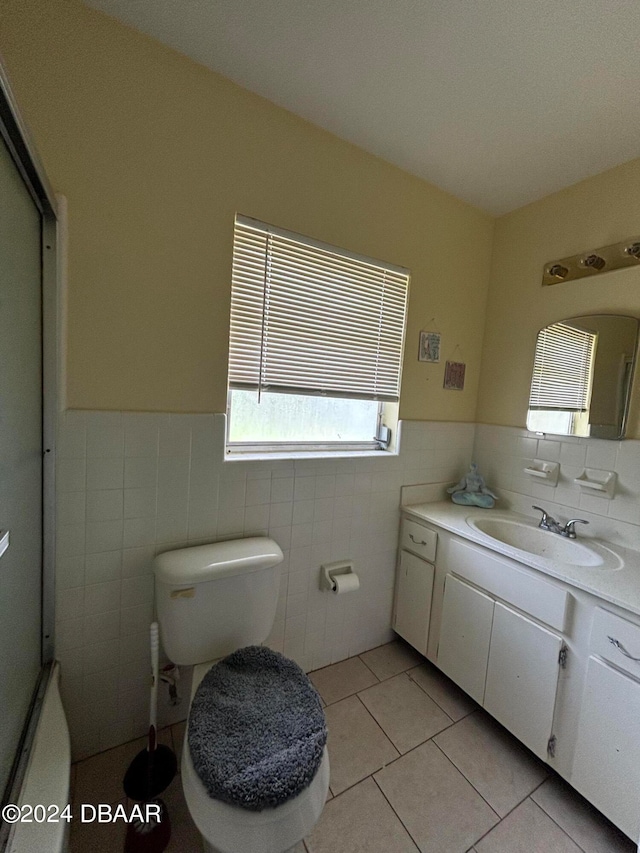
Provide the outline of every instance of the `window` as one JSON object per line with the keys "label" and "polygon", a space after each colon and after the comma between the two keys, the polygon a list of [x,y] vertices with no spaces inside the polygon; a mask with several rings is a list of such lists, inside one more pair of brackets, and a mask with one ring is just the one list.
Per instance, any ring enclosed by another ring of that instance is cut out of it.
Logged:
{"label": "window", "polygon": [[555,323],[543,329],[538,336],[536,347],[527,421],[528,429],[535,431],[565,434],[575,434],[585,419],[584,414],[588,413],[591,395],[593,367],[598,334],[564,323]]}
{"label": "window", "polygon": [[408,271],[355,255],[248,218],[236,216],[234,237],[229,368],[228,450],[277,449],[363,449],[380,447],[376,440],[381,403],[398,401],[408,287]]}

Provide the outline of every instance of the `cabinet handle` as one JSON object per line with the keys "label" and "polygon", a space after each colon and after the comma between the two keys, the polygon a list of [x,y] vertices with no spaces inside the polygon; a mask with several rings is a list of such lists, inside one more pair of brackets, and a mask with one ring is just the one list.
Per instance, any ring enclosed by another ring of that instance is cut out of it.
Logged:
{"label": "cabinet handle", "polygon": [[608,635],[609,642],[619,650],[623,655],[631,660],[636,662],[640,661],[640,657],[635,657],[630,654],[618,640]]}
{"label": "cabinet handle", "polygon": [[418,542],[410,532],[409,537],[415,544],[422,546],[426,546],[428,542],[424,541],[420,541]]}

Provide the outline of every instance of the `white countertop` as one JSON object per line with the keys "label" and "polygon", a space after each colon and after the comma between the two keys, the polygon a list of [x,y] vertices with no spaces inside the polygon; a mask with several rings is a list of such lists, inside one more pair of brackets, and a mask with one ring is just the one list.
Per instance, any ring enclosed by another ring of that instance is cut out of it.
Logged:
{"label": "white countertop", "polygon": [[[640,553],[608,542],[590,537],[577,537],[585,546],[594,543],[608,549],[622,561],[622,568],[588,567],[559,562],[524,551],[493,538],[470,526],[467,519],[488,515],[536,526],[536,519],[509,511],[479,508],[470,506],[460,506],[448,501],[407,505],[402,507],[402,511],[415,519],[425,521],[512,559],[621,607],[640,616]],[[549,531],[549,536],[557,536]]]}

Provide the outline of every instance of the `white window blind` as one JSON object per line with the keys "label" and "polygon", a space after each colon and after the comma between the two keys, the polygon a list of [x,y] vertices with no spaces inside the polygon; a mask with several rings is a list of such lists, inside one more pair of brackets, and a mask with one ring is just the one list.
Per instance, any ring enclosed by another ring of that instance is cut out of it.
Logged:
{"label": "white window blind", "polygon": [[597,338],[597,334],[562,323],[557,323],[543,329],[539,334],[536,347],[529,408],[534,409],[577,411],[587,411],[589,406],[592,368]]}
{"label": "white window blind", "polygon": [[229,371],[230,388],[387,401],[398,400],[409,275],[407,270],[346,253],[337,249],[238,215],[235,222],[232,286]]}

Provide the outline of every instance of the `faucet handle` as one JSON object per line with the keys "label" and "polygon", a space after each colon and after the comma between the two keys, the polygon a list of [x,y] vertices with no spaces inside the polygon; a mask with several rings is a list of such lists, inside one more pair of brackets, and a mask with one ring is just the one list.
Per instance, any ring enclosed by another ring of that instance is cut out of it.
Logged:
{"label": "faucet handle", "polygon": [[588,520],[578,519],[570,519],[566,524],[562,533],[569,538],[574,539],[576,538],[575,525],[576,523],[589,524]]}
{"label": "faucet handle", "polygon": [[548,513],[545,509],[539,506],[533,505],[532,504],[532,508],[541,512],[542,513],[542,517],[540,521],[540,526],[546,526],[549,522],[554,520]]}

